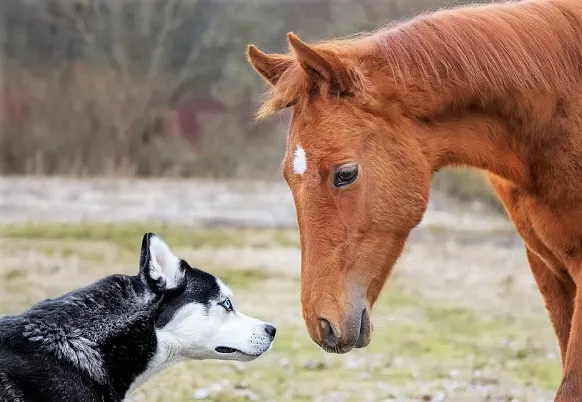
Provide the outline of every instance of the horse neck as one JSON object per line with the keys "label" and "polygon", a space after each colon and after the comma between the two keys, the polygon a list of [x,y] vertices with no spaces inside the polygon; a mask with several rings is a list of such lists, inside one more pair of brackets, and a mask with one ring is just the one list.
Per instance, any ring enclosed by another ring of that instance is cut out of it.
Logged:
{"label": "horse neck", "polygon": [[[563,97],[558,94],[513,92],[500,93],[499,88],[493,88],[489,94],[484,87],[476,91],[461,83],[442,81],[438,87],[411,77],[409,82],[403,82],[406,89],[399,92],[400,112],[418,125],[413,130],[433,171],[449,166],[467,166],[487,171],[523,187],[529,187],[527,157],[540,142],[540,135],[555,117],[555,111]],[[394,103],[394,96],[389,99],[384,99],[384,104]],[[395,90],[387,90],[383,93],[393,94]]]}
{"label": "horse neck", "polygon": [[566,141],[568,136],[556,121],[556,116],[578,106],[573,103],[580,89],[582,66],[579,55],[582,36],[582,2],[571,0],[541,0],[463,8],[419,17],[407,23],[361,39],[355,47],[360,52],[355,56],[364,67],[370,102],[375,113],[384,114],[391,123],[398,121],[400,113],[418,123],[417,127],[403,127],[416,133],[433,170],[449,165],[465,165],[487,170],[518,184],[527,185],[526,161],[548,142],[552,131],[556,141]]}
{"label": "horse neck", "polygon": [[527,187],[527,167],[523,156],[527,153],[526,149],[527,140],[524,135],[511,129],[512,125],[495,117],[468,111],[454,118],[437,121],[429,121],[420,123],[426,128],[417,132],[418,140],[429,163],[433,172],[448,166],[464,166],[476,168],[490,172],[520,186]]}

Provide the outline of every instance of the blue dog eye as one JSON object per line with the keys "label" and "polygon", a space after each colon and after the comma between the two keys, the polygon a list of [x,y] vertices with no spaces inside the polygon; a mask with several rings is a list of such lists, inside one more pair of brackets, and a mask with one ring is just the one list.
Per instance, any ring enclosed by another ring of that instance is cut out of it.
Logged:
{"label": "blue dog eye", "polygon": [[228,299],[226,299],[226,300],[221,303],[220,303],[226,311],[232,311],[233,309],[233,307],[231,301]]}

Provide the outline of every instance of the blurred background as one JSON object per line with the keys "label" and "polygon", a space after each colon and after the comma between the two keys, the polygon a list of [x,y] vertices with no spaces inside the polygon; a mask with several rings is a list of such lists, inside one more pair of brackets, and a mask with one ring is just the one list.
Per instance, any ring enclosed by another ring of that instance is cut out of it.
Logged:
{"label": "blurred background", "polygon": [[286,32],[293,31],[306,41],[365,31],[421,13],[470,2],[432,0],[2,0],[0,10],[0,314],[13,314],[44,298],[55,296],[111,273],[135,273],[141,237],[145,231],[156,231],[190,263],[223,277],[235,290],[235,302],[243,312],[274,322],[279,328],[273,351],[248,365],[229,362],[188,362],[169,369],[134,394],[131,401],[531,401],[550,401],[559,380],[560,366],[558,347],[527,265],[523,245],[479,172],[448,168],[436,175],[430,207],[423,222],[415,231],[374,312],[374,336],[370,347],[341,356],[327,355],[310,342],[300,314],[299,289],[300,252],[292,197],[279,173],[289,114],[256,124],[253,116],[266,87],[244,58],[247,45],[251,43],[268,52],[286,51]]}

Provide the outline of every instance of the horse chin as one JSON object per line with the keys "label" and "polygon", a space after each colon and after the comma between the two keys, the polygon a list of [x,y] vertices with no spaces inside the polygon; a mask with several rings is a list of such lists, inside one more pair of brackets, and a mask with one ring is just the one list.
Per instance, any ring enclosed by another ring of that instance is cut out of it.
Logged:
{"label": "horse chin", "polygon": [[328,346],[324,344],[318,344],[324,351],[328,353],[339,354],[345,354],[351,351],[356,346],[346,345],[340,345],[333,347]]}

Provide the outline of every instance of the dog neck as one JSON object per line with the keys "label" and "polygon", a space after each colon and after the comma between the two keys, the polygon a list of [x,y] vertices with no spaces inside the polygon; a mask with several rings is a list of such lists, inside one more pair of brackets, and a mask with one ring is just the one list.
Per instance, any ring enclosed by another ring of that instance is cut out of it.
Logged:
{"label": "dog neck", "polygon": [[4,344],[29,352],[40,351],[84,373],[101,386],[111,389],[122,398],[151,376],[177,360],[173,351],[163,346],[164,342],[158,343],[158,334],[155,328],[155,316],[160,298],[148,290],[140,277],[114,275],[55,299],[48,299],[32,307],[21,316],[5,317],[0,339]]}
{"label": "dog neck", "polygon": [[157,347],[155,352],[149,361],[146,370],[136,376],[134,381],[130,385],[125,394],[127,396],[131,394],[155,375],[174,364],[185,360],[184,356],[180,355],[179,351],[174,348],[175,343],[171,339],[167,339],[172,337],[164,331],[156,330],[157,340]]}

